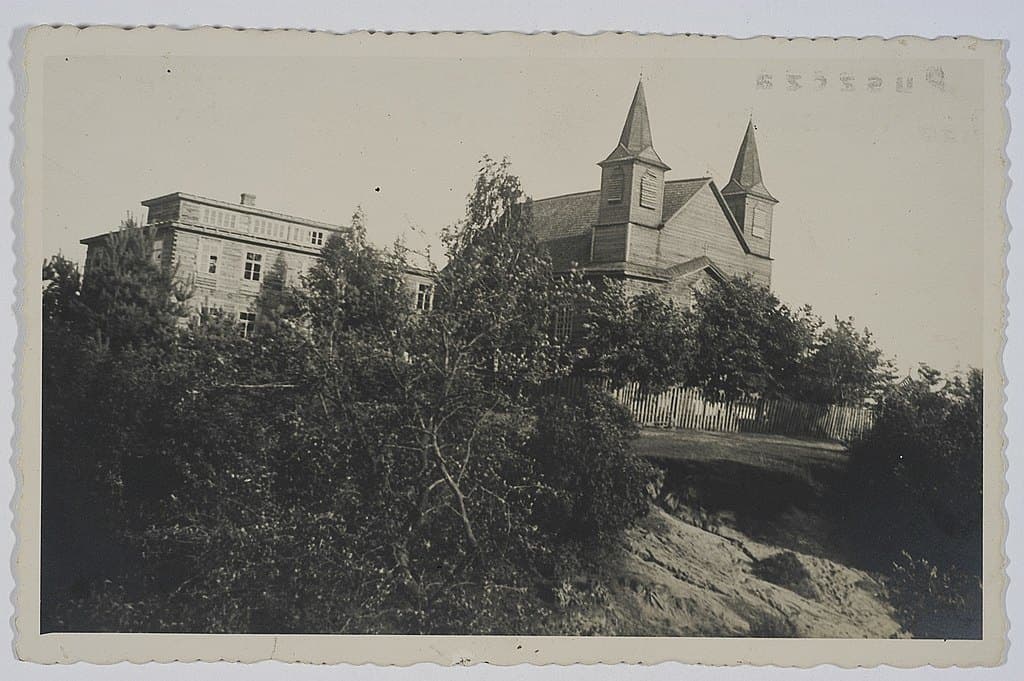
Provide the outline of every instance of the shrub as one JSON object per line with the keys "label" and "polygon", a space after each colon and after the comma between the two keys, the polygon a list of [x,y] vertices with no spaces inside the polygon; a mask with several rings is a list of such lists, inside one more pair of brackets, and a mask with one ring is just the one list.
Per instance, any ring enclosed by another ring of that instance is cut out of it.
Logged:
{"label": "shrub", "polygon": [[790,551],[784,551],[772,555],[762,560],[755,561],[753,568],[755,575],[761,579],[786,588],[808,599],[816,599],[818,594],[809,572],[796,555]]}
{"label": "shrub", "polygon": [[904,550],[899,560],[893,563],[891,575],[884,581],[889,599],[896,610],[898,619],[905,629],[918,638],[981,638],[980,610],[981,588],[980,579],[957,569],[942,570],[925,559],[913,557]]}
{"label": "shrub", "polygon": [[902,550],[948,567],[953,566],[974,571],[980,571],[982,479],[983,380],[981,371],[972,368],[965,376],[946,377],[924,366],[916,379],[908,379],[884,396],[877,408],[874,428],[865,439],[853,445],[848,475],[845,480],[847,498],[853,503],[850,513],[851,524],[865,535],[864,539],[888,552],[887,561],[896,560]]}
{"label": "shrub", "polygon": [[577,398],[550,396],[542,399],[538,407],[538,424],[531,448],[544,482],[554,492],[539,519],[562,540],[600,544],[645,515],[649,506],[648,485],[656,481],[657,473],[653,466],[632,452],[629,444],[637,435],[637,429],[628,410],[603,391],[588,388]]}
{"label": "shrub", "polygon": [[944,376],[928,367],[921,367],[916,378],[908,378],[879,401],[873,432],[853,446],[845,486],[847,533],[855,549],[860,548],[866,567],[888,573],[889,595],[906,628],[916,636],[945,637],[980,635],[980,625],[963,623],[980,621],[980,590],[982,514],[982,481],[983,375],[974,368],[965,375]]}
{"label": "shrub", "polygon": [[748,636],[759,638],[796,638],[798,634],[795,624],[780,613],[768,611],[760,611],[754,615],[749,623]]}

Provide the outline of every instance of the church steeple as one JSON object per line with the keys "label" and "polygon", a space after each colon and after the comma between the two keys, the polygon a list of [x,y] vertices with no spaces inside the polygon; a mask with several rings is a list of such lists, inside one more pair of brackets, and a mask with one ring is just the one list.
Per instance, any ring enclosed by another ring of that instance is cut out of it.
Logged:
{"label": "church steeple", "polygon": [[[618,143],[611,153],[598,164],[602,169],[601,192],[597,221],[598,226],[617,226],[615,232],[624,232],[616,238],[618,243],[627,244],[630,225],[655,228],[661,225],[663,217],[664,174],[669,168],[655,151],[642,80],[637,85]],[[595,232],[594,258],[602,259],[627,260],[628,249],[616,249],[614,254],[602,255],[599,234]],[[603,234],[611,230],[598,230]]]}
{"label": "church steeple", "polygon": [[734,164],[730,179],[721,192],[726,202],[743,231],[752,250],[760,255],[769,256],[771,243],[773,208],[778,202],[769,192],[764,184],[754,131],[755,126],[750,118]]}
{"label": "church steeple", "polygon": [[639,81],[620,136],[618,145],[600,165],[623,160],[642,160],[666,170],[670,169],[661,159],[653,147],[653,142],[646,101],[642,81]]}
{"label": "church steeple", "polygon": [[775,201],[764,185],[754,131],[755,129],[751,118],[748,123],[744,137],[741,143],[729,182],[723,190],[723,194],[743,192],[756,194],[768,200]]}

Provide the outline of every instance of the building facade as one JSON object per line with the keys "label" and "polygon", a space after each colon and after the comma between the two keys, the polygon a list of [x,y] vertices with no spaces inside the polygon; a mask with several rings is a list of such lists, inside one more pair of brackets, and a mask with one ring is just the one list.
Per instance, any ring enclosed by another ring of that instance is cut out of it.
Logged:
{"label": "building facade", "polygon": [[577,271],[588,277],[609,277],[622,280],[630,293],[653,288],[686,307],[692,304],[694,290],[706,285],[709,279],[749,275],[756,281],[770,287],[772,265],[771,248],[773,208],[777,202],[764,185],[752,121],[748,125],[729,181],[721,191],[712,178],[665,179],[670,169],[655,150],[642,82],[637,87],[617,146],[598,166],[602,169],[599,189],[533,201],[533,229],[559,272]]}
{"label": "building facade", "polygon": [[[205,311],[220,310],[237,319],[244,333],[249,333],[256,319],[256,303],[262,287],[272,272],[279,276],[285,285],[299,285],[301,276],[315,263],[329,237],[348,231],[346,226],[325,223],[257,208],[254,194],[242,194],[238,204],[177,192],[141,202],[148,209],[144,225],[154,233],[153,256],[155,261],[174,270],[178,278],[192,286],[193,292],[188,304],[196,315]],[[433,289],[429,273],[410,267],[405,274],[411,304],[425,310],[432,304]],[[90,262],[110,234],[102,234],[81,240],[88,247],[84,275],[89,275]]]}

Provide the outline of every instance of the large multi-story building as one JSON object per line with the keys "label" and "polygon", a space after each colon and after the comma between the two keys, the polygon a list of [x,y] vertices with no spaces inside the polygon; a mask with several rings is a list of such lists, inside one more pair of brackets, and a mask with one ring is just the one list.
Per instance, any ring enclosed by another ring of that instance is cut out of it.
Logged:
{"label": "large multi-story building", "polygon": [[729,181],[721,191],[711,177],[665,180],[669,167],[654,149],[643,85],[637,86],[619,141],[610,155],[598,164],[601,169],[600,189],[533,201],[533,227],[559,272],[577,271],[588,277],[609,277],[623,280],[630,292],[654,288],[686,307],[692,302],[694,290],[706,284],[707,279],[749,275],[757,282],[770,286],[772,264],[771,251],[773,207],[777,202],[764,186],[752,120],[748,125]]}
{"label": "large multi-story building", "polygon": [[[238,204],[177,192],[141,202],[148,210],[145,225],[154,233],[153,258],[162,265],[173,268],[178,278],[192,284],[194,292],[188,303],[196,311],[219,309],[237,318],[244,331],[248,332],[256,318],[255,304],[267,275],[276,270],[282,276],[284,285],[298,284],[301,275],[313,265],[330,235],[346,231],[345,227],[257,208],[253,194],[242,194]],[[410,303],[422,309],[429,308],[432,301],[432,285],[429,273],[415,268],[407,268],[406,279],[410,292]],[[86,277],[90,269],[90,261],[110,234],[103,234],[81,240],[88,248],[85,267]]]}

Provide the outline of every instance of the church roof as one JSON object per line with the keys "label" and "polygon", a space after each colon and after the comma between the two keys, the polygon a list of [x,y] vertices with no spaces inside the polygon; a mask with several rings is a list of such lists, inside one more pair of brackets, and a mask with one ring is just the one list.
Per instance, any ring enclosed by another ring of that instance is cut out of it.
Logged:
{"label": "church roof", "polygon": [[722,270],[706,255],[700,256],[667,268],[663,271],[671,278],[674,278],[692,273],[698,271],[706,269],[716,278],[720,280],[725,280],[726,276]]}
{"label": "church roof", "polygon": [[708,256],[699,256],[670,267],[658,267],[630,262],[592,263],[580,267],[581,271],[588,273],[600,273],[604,274],[619,273],[663,283],[703,270],[707,271],[716,279],[723,280],[727,278],[722,269]]}
{"label": "church roof", "polygon": [[[589,261],[591,230],[597,219],[600,196],[600,191],[596,190],[535,200],[532,205],[533,231],[538,240],[545,244],[557,270],[567,268],[572,262],[583,263]],[[710,182],[709,177],[665,181],[663,208],[663,221],[667,220],[681,208],[704,186]]]}
{"label": "church roof", "polygon": [[744,137],[741,143],[731,175],[730,180],[722,190],[723,195],[749,193],[773,201],[777,201],[768,191],[763,182],[754,130],[754,125],[751,118],[748,124]]}
{"label": "church roof", "polygon": [[669,169],[654,149],[646,101],[642,81],[638,84],[617,146],[611,153],[600,165],[621,160],[642,160],[667,170]]}

